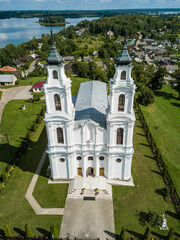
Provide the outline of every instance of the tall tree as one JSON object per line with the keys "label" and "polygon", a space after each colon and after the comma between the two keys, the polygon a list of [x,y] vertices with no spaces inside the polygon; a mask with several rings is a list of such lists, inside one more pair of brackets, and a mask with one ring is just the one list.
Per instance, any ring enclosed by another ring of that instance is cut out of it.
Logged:
{"label": "tall tree", "polygon": [[178,97],[180,100],[180,68],[179,66],[178,70],[175,71],[173,75],[172,73],[172,76],[175,80],[176,85],[177,83],[176,89],[178,92]]}

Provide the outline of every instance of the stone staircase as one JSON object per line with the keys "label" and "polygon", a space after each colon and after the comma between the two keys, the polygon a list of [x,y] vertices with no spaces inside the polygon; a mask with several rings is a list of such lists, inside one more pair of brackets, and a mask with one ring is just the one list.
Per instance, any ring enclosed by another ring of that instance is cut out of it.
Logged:
{"label": "stone staircase", "polygon": [[112,198],[112,190],[111,185],[107,184],[106,182],[106,178],[102,177],[95,178],[93,177],[84,177],[86,178],[81,177],[77,177],[71,181],[69,185],[67,198],[68,197],[71,198],[79,198],[90,197],[94,197],[98,199],[103,198],[103,199],[108,198]]}

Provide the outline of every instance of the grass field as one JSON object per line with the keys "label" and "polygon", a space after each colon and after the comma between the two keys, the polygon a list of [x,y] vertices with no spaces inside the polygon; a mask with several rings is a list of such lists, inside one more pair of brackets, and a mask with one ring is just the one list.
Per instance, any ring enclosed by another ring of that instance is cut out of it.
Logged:
{"label": "grass field", "polygon": [[149,126],[156,143],[161,152],[163,158],[168,168],[168,170],[173,181],[180,196],[180,159],[179,155],[180,151],[180,100],[177,99],[178,93],[168,85],[162,87],[162,89],[155,98],[155,102],[147,107],[141,106],[141,108]]}
{"label": "grass field", "polygon": [[[125,227],[127,232],[127,237],[133,237],[142,239],[142,234],[144,234],[147,224],[145,225],[140,224],[138,216],[142,215],[146,216],[149,210],[157,212],[159,214],[165,213],[166,218],[168,227],[173,226],[176,233],[176,237],[180,237],[180,224],[171,201],[167,202],[164,201],[163,197],[160,193],[161,188],[165,187],[162,177],[157,166],[156,162],[153,157],[152,153],[145,136],[139,120],[137,118],[134,134],[134,143],[135,153],[133,157],[132,172],[135,184],[135,187],[129,187],[113,186],[113,198],[114,206],[115,224],[116,234],[120,233],[122,227]],[[152,228],[152,236],[155,238],[159,238],[164,239],[168,231],[162,231],[157,228]]]}
{"label": "grass field", "polygon": [[4,92],[0,91],[0,99],[1,101],[2,93]]}
{"label": "grass field", "polygon": [[31,143],[29,147],[27,152],[24,154],[18,167],[16,167],[14,172],[9,182],[5,188],[0,198],[0,204],[1,208],[0,215],[0,233],[2,230],[4,224],[7,224],[14,235],[24,235],[24,225],[29,224],[31,228],[33,233],[38,235],[47,234],[52,223],[56,224],[59,231],[62,218],[62,216],[39,216],[35,214],[33,210],[30,206],[25,198],[25,194],[29,185],[38,163],[41,157],[47,143],[46,131],[45,127],[39,139]]}
{"label": "grass field", "polygon": [[[33,105],[34,107],[34,112],[33,114],[33,109],[29,102],[25,100],[11,100],[6,106],[3,112],[2,121],[0,125],[0,160],[1,158],[0,165],[0,174],[2,170],[3,170],[7,163],[9,163],[12,157],[21,143],[23,139],[26,135],[27,134],[27,130],[31,127],[33,122],[37,118],[37,114],[39,114],[41,109],[44,105],[44,101],[35,102]],[[25,104],[26,106],[26,110],[22,110],[21,105],[22,105]],[[7,134],[9,140],[10,146],[10,148],[7,141],[6,134]]]}
{"label": "grass field", "polygon": [[46,173],[49,163],[49,161],[48,156],[42,169],[41,173],[39,177],[35,188],[33,194],[37,201],[38,201],[42,208],[64,208],[65,206],[66,197],[68,188],[68,184],[48,184],[48,178],[46,177]]}

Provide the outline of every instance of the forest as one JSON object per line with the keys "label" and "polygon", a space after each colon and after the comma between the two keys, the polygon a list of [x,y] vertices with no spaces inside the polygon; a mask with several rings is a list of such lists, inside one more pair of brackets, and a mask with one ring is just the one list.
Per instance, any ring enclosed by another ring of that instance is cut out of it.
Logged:
{"label": "forest", "polygon": [[65,18],[61,16],[50,16],[48,17],[40,18],[38,23],[42,25],[49,26],[54,26],[65,25]]}

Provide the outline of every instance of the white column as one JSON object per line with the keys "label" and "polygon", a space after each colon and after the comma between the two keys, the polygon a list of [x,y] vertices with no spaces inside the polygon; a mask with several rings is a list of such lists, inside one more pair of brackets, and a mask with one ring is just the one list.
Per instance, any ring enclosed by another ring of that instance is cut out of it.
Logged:
{"label": "white column", "polygon": [[86,166],[86,158],[83,154],[82,156],[83,166],[83,177],[86,177],[86,169],[87,171]]}
{"label": "white column", "polygon": [[95,169],[96,173],[95,171],[95,176],[98,177],[99,175],[99,159],[98,155],[95,155]]}

